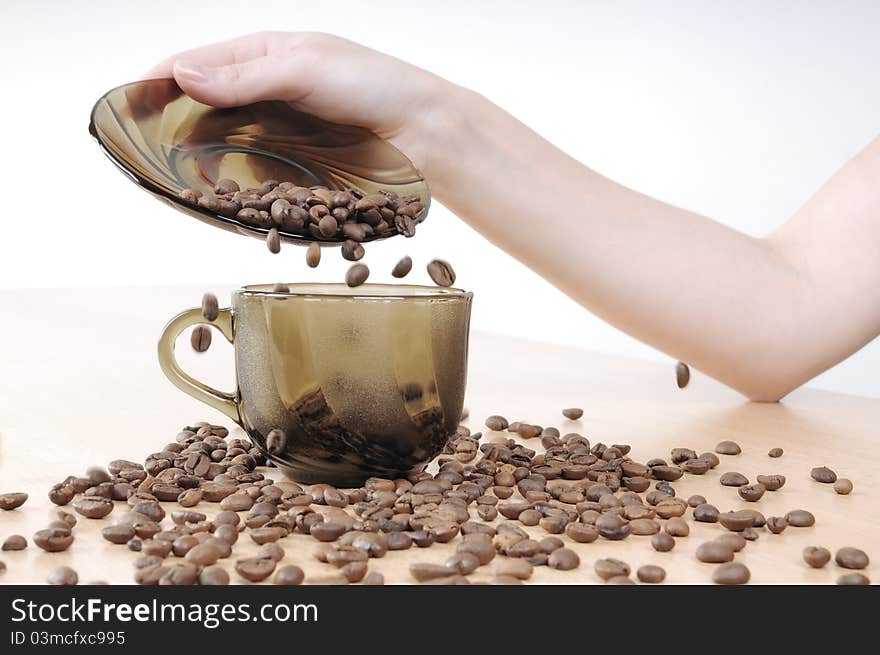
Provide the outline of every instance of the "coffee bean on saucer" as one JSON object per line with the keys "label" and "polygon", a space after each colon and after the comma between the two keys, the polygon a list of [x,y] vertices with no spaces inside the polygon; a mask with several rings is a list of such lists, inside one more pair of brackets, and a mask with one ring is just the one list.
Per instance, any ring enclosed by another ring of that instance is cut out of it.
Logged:
{"label": "coffee bean on saucer", "polygon": [[727,455],[737,455],[741,454],[741,447],[734,441],[725,440],[718,443],[715,448],[715,452],[718,454]]}
{"label": "coffee bean on saucer", "polygon": [[9,511],[18,508],[26,502],[29,494],[21,492],[12,492],[0,494],[0,510]]}
{"label": "coffee bean on saucer", "polygon": [[402,278],[409,274],[412,268],[413,263],[411,258],[409,256],[405,256],[397,262],[392,270],[392,276],[396,278]]}
{"label": "coffee bean on saucer", "polygon": [[217,296],[209,292],[203,295],[202,302],[202,314],[205,319],[209,321],[213,321],[217,319],[219,311],[219,306]]}
{"label": "coffee bean on saucer", "polygon": [[187,188],[182,190],[178,193],[178,197],[187,202],[191,204],[196,204],[198,200],[202,195],[201,191],[196,190],[189,188]]}
{"label": "coffee bean on saucer", "polygon": [[361,285],[366,281],[369,276],[369,269],[365,264],[360,263],[352,265],[346,274],[345,282],[350,287],[356,287]]}
{"label": "coffee bean on saucer", "polygon": [[200,353],[207,351],[211,344],[212,336],[210,328],[203,325],[196,325],[192,331],[190,340],[193,350]]}
{"label": "coffee bean on saucer", "polygon": [[862,586],[870,585],[870,579],[866,576],[860,573],[848,573],[850,574],[845,574],[839,577],[836,582],[837,585]]}
{"label": "coffee bean on saucer", "polygon": [[363,246],[358,242],[351,240],[346,240],[341,247],[341,253],[343,258],[349,261],[358,261],[364,257],[365,251]]}
{"label": "coffee bean on saucer", "polygon": [[27,548],[27,539],[21,535],[14,534],[7,537],[3,543],[2,548],[3,551],[19,551]]}
{"label": "coffee bean on saucer", "polygon": [[843,478],[838,478],[835,482],[833,487],[835,492],[841,495],[847,495],[852,492],[853,488],[853,483],[849,479]]}
{"label": "coffee bean on saucer", "polygon": [[683,389],[688,385],[690,378],[690,371],[688,365],[683,362],[679,361],[675,364],[676,382],[679,389]]}
{"label": "coffee bean on saucer", "polygon": [[750,571],[745,565],[739,562],[729,562],[723,564],[715,569],[712,576],[713,582],[720,585],[739,585],[746,584],[750,578]]}
{"label": "coffee bean on saucer", "polygon": [[838,550],[835,556],[835,562],[841,567],[849,569],[863,569],[867,567],[869,563],[869,558],[865,552],[857,548],[849,547],[845,547]]}
{"label": "coffee bean on saucer", "polygon": [[226,178],[224,178],[217,181],[214,188],[214,192],[219,195],[234,193],[241,190],[239,185],[236,181]]}
{"label": "coffee bean on saucer", "polygon": [[797,509],[789,512],[785,515],[785,517],[787,524],[793,527],[808,527],[814,525],[815,521],[815,516],[807,510]]}
{"label": "coffee bean on saucer", "polygon": [[52,571],[47,578],[47,582],[49,585],[72,586],[77,584],[79,580],[78,575],[75,570],[67,566],[61,566]]}
{"label": "coffee bean on saucer", "polygon": [[830,551],[824,547],[808,546],[802,552],[803,561],[813,568],[822,568],[830,561],[831,555]]}
{"label": "coffee bean on saucer", "polygon": [[267,232],[266,239],[266,244],[269,251],[274,254],[280,253],[281,243],[278,229],[274,227]]}
{"label": "coffee bean on saucer", "polygon": [[287,440],[286,434],[283,430],[277,429],[273,429],[268,434],[266,438],[266,447],[269,452],[274,455],[280,455],[286,450]]}
{"label": "coffee bean on saucer", "polygon": [[834,483],[837,479],[836,473],[832,470],[824,466],[822,467],[816,467],[811,470],[811,477],[818,482],[827,484]]}
{"label": "coffee bean on saucer", "polygon": [[427,269],[429,275],[436,285],[443,287],[450,287],[454,283],[456,278],[455,273],[449,263],[443,260],[435,259],[428,264]]}
{"label": "coffee bean on saucer", "polygon": [[321,247],[316,241],[309,244],[306,255],[306,262],[309,267],[314,268],[319,265],[321,257]]}
{"label": "coffee bean on saucer", "polygon": [[662,567],[654,565],[642,565],[637,571],[637,577],[641,582],[654,584],[662,582],[666,576],[666,572]]}

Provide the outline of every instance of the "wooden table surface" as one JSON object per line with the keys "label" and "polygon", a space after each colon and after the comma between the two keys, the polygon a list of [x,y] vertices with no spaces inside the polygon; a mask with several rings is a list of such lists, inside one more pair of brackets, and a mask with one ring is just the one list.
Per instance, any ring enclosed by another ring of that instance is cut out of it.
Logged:
{"label": "wooden table surface", "polygon": [[[833,583],[843,571],[832,562],[821,571],[807,568],[800,551],[808,545],[862,547],[873,559],[865,574],[880,582],[880,505],[877,501],[880,400],[802,389],[780,404],[749,404],[733,392],[694,372],[688,389],[677,390],[672,366],[485,334],[472,334],[467,401],[471,416],[464,424],[479,431],[486,416],[496,413],[585,435],[593,442],[631,444],[634,459],[667,458],[673,446],[708,451],[719,441],[732,438],[744,448],[741,456],[721,456],[721,465],[704,476],[687,475],[673,485],[682,499],[699,492],[722,511],[752,507],[771,517],[799,507],[815,513],[815,527],[789,528],[778,536],[760,529],[760,537],[736,556],[751,569],[754,583]],[[26,491],[31,497],[21,509],[0,513],[0,542],[13,533],[25,535],[31,545],[24,551],[0,553],[8,569],[0,575],[0,584],[42,583],[53,568],[66,563],[78,570],[82,582],[132,583],[133,552],[103,540],[99,532],[120,510],[101,520],[78,519],[73,547],[61,554],[45,553],[32,543],[33,532],[45,526],[54,508],[45,495],[52,483],[118,457],[140,461],[172,440],[182,426],[203,419],[233,427],[225,418],[175,389],[160,373],[154,347],[164,323],[178,311],[199,304],[202,288],[104,289],[0,291],[0,492]],[[632,536],[623,541],[576,544],[564,539],[581,556],[581,567],[568,573],[537,566],[531,582],[568,584],[601,582],[592,569],[599,557],[616,557],[636,568],[651,562],[667,569],[667,583],[708,583],[714,566],[696,561],[696,546],[724,531],[720,525],[690,522],[691,536],[677,539],[673,552],[655,553],[648,537]],[[217,337],[209,353],[199,356],[179,347],[182,365],[195,375],[221,388],[232,389],[231,347]],[[391,583],[411,583],[408,564],[427,561],[441,563],[453,550],[453,544],[395,552],[369,563]],[[719,477],[724,471],[739,471],[753,480],[757,474],[784,473],[787,485],[756,503],[742,502],[734,488],[720,486]],[[281,541],[287,553],[282,563],[300,564],[310,582],[336,582],[334,568],[311,557],[317,541],[296,533]],[[844,497],[810,478],[811,467],[826,465],[854,481],[853,494]],[[237,583],[231,560],[257,550],[245,537],[225,563]],[[585,408],[580,421],[565,420],[559,410],[572,405]],[[492,578],[494,562],[470,576],[476,582]],[[779,446],[786,452],[781,459],[769,459],[767,450]],[[217,507],[203,502],[197,509],[212,515]],[[215,288],[223,304],[229,289]]]}

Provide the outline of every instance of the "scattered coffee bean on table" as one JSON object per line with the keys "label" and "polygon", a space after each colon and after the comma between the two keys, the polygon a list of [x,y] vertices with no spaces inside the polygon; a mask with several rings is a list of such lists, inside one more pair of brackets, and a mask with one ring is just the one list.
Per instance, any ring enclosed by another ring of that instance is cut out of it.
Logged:
{"label": "scattered coffee bean on table", "polygon": [[19,551],[27,548],[27,539],[21,535],[14,534],[7,537],[3,543],[2,548],[3,551]]}
{"label": "scattered coffee bean on table", "polygon": [[488,417],[485,421],[485,426],[489,429],[495,431],[499,431],[506,430],[509,426],[508,421],[504,416],[494,415]]}
{"label": "scattered coffee bean on table", "polygon": [[789,512],[784,516],[788,524],[789,525],[795,527],[808,527],[814,525],[815,521],[815,516],[807,510],[797,509]]}
{"label": "scattered coffee bean on table", "polygon": [[66,550],[74,541],[74,537],[69,529],[66,530],[58,528],[47,528],[36,532],[33,537],[33,540],[36,545],[47,552],[58,552]]}
{"label": "scattered coffee bean on table", "polygon": [[848,573],[850,574],[845,574],[839,577],[836,582],[837,585],[856,586],[870,585],[870,579],[866,576],[860,573]]}
{"label": "scattered coffee bean on table", "polygon": [[717,454],[728,455],[738,455],[742,453],[741,448],[735,441],[726,440],[718,443],[714,449]]}
{"label": "scattered coffee bean on table", "polygon": [[72,586],[77,584],[79,580],[78,575],[75,570],[67,566],[62,566],[53,570],[49,575],[46,582],[50,585]]}
{"label": "scattered coffee bean on table", "polygon": [[653,536],[651,542],[653,549],[659,552],[667,552],[672,550],[675,546],[675,539],[669,534],[664,531]]}
{"label": "scattered coffee bean on table", "polygon": [[688,385],[690,378],[690,369],[684,362],[678,361],[675,366],[676,382],[679,389],[683,389]]}
{"label": "scattered coffee bean on table", "polygon": [[580,419],[583,415],[583,408],[568,408],[561,410],[564,417],[570,420],[576,420]]}
{"label": "scattered coffee bean on table", "polygon": [[699,545],[696,551],[696,556],[699,561],[707,563],[722,563],[732,561],[734,557],[734,550],[724,543],[716,541],[709,541]]}
{"label": "scattered coffee bean on table", "polygon": [[724,486],[728,486],[741,487],[749,484],[748,478],[740,473],[736,472],[725,472],[720,478],[720,484]]}
{"label": "scattered coffee bean on table", "polygon": [[654,584],[662,582],[666,576],[666,572],[662,567],[654,565],[642,565],[637,571],[637,577],[641,582]]}
{"label": "scattered coffee bean on table", "polygon": [[823,547],[809,546],[802,551],[802,557],[805,563],[814,568],[822,568],[831,560],[831,554],[829,550]]}
{"label": "scattered coffee bean on table", "polygon": [[412,259],[408,256],[403,256],[395,265],[391,273],[393,277],[398,278],[406,277],[410,273],[413,264]]}
{"label": "scattered coffee bean on table", "polygon": [[775,474],[773,475],[757,475],[757,481],[764,486],[766,491],[776,491],[784,486],[786,479],[784,475]]}
{"label": "scattered coffee bean on table", "polygon": [[818,482],[827,484],[834,483],[837,479],[836,473],[832,470],[824,466],[822,467],[816,467],[811,470],[811,477]]}
{"label": "scattered coffee bean on table", "polygon": [[713,572],[712,579],[716,584],[723,585],[739,585],[746,584],[750,578],[750,571],[744,564],[737,562],[730,562],[722,564]]}
{"label": "scattered coffee bean on table", "polygon": [[765,494],[766,489],[762,483],[742,486],[738,488],[738,493],[742,499],[748,502],[757,502]]}
{"label": "scattered coffee bean on table", "polygon": [[301,585],[305,578],[304,572],[299,566],[293,565],[287,565],[278,569],[275,575],[274,582],[277,585],[292,586]]}
{"label": "scattered coffee bean on table", "polygon": [[456,278],[455,273],[449,263],[443,260],[433,259],[427,266],[427,270],[429,275],[436,285],[443,287],[449,287],[453,285]]}
{"label": "scattered coffee bean on table", "polygon": [[852,492],[853,488],[853,483],[849,479],[845,478],[838,478],[834,484],[833,488],[835,492],[841,495],[847,495]]}
{"label": "scattered coffee bean on table", "polygon": [[849,569],[863,569],[867,567],[870,561],[868,555],[860,549],[851,547],[845,547],[839,549],[835,555],[835,562],[841,567]]}
{"label": "scattered coffee bean on table", "polygon": [[356,287],[361,285],[366,281],[369,276],[369,269],[365,264],[357,263],[350,267],[345,277],[346,284],[350,287]]}
{"label": "scattered coffee bean on table", "polygon": [[775,534],[779,534],[784,531],[787,526],[787,520],[783,517],[779,517],[773,516],[767,518],[765,524],[767,528],[771,533]]}
{"label": "scattered coffee bean on table", "polygon": [[210,328],[203,325],[196,325],[192,331],[190,340],[193,350],[199,353],[202,353],[208,350],[211,344],[212,336]]}
{"label": "scattered coffee bean on table", "polygon": [[219,565],[203,567],[198,579],[199,584],[203,586],[224,586],[229,584],[230,580],[229,574]]}
{"label": "scattered coffee bean on table", "polygon": [[597,560],[594,564],[594,569],[597,575],[604,581],[616,576],[628,576],[631,570],[629,565],[625,562],[614,558],[604,558]]}
{"label": "scattered coffee bean on table", "polygon": [[776,447],[771,449],[768,453],[768,456],[772,458],[778,458],[782,456],[784,452],[782,448]]}
{"label": "scattered coffee bean on table", "polygon": [[17,508],[23,505],[28,500],[28,494],[21,492],[13,492],[7,493],[0,494],[0,510],[9,511]]}
{"label": "scattered coffee bean on table", "polygon": [[307,247],[306,258],[307,267],[315,268],[319,265],[321,258],[321,247],[317,242],[313,242]]}

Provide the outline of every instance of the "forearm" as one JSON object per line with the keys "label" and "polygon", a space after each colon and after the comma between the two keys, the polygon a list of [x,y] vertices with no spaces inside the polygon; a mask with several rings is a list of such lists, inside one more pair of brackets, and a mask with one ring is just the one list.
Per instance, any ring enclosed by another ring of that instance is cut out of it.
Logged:
{"label": "forearm", "polygon": [[754,398],[772,400],[798,384],[816,362],[806,361],[809,282],[770,242],[742,234],[706,218],[666,204],[620,186],[575,161],[523,125],[481,97],[462,91],[455,101],[455,117],[445,125],[452,129],[425,162],[436,197],[499,247],[515,256],[595,314],[646,343],[685,361]]}

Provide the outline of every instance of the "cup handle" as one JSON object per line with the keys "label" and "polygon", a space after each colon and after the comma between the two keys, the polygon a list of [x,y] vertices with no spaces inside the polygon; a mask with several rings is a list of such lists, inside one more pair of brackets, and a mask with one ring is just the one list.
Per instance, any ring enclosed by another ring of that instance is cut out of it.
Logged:
{"label": "cup handle", "polygon": [[202,324],[218,328],[229,342],[233,343],[232,311],[228,308],[220,309],[216,320],[210,321],[204,318],[201,309],[193,308],[180,313],[167,324],[158,343],[158,356],[160,367],[167,378],[179,389],[198,400],[221,412],[237,423],[241,422],[236,395],[219,391],[193,378],[181,369],[174,355],[175,343],[180,333],[190,326]]}

